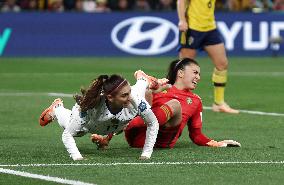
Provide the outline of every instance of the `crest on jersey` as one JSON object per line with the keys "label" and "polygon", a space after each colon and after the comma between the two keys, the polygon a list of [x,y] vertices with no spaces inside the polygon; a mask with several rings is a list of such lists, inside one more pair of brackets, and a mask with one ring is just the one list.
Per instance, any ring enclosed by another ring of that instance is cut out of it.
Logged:
{"label": "crest on jersey", "polygon": [[194,40],[194,39],[191,35],[188,40],[188,45],[189,45],[193,44]]}
{"label": "crest on jersey", "polygon": [[187,103],[190,104],[192,103],[192,100],[189,96],[187,99]]}
{"label": "crest on jersey", "polygon": [[160,92],[166,94],[167,92],[167,90],[162,90],[164,91]]}
{"label": "crest on jersey", "polygon": [[139,111],[142,112],[146,110],[147,106],[145,102],[143,101],[142,100],[138,106]]}

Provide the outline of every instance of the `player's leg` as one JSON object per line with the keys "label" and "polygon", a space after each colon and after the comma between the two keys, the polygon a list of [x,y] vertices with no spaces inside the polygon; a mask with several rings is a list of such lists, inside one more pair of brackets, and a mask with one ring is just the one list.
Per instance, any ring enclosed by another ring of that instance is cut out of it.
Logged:
{"label": "player's leg", "polygon": [[159,131],[155,146],[157,148],[173,148],[179,136],[178,137],[178,133],[180,126],[179,124],[178,126],[172,127],[161,127],[160,126]]}
{"label": "player's leg", "polygon": [[71,110],[67,109],[62,106],[57,108],[54,111],[56,118],[58,123],[63,129],[67,127],[69,123],[71,114]]}
{"label": "player's leg", "polygon": [[179,57],[180,59],[184,58],[188,58],[193,59],[196,57],[197,51],[194,49],[186,48],[182,48],[181,50],[180,48]]}
{"label": "player's leg", "polygon": [[74,106],[72,110],[72,112],[69,110],[64,108],[62,100],[58,98],[54,100],[54,101],[48,108],[43,111],[41,115],[39,120],[41,126],[45,126],[50,123],[54,120],[57,119],[60,126],[64,128],[64,130],[62,134],[62,140],[65,146],[65,147],[72,158],[74,160],[82,160],[83,158],[79,151],[77,147],[74,139],[73,136],[81,136],[86,133],[82,126],[83,125],[80,120],[83,120],[79,115],[78,107]]}
{"label": "player's leg", "polygon": [[126,127],[124,131],[125,135],[125,138],[129,145],[129,146],[137,148],[141,148],[144,146],[146,135],[147,126],[145,124],[143,119],[139,116],[129,122],[128,126]]}
{"label": "player's leg", "polygon": [[215,66],[212,77],[212,79],[214,86],[214,98],[213,111],[218,112],[235,113],[239,113],[239,111],[234,109],[233,109],[226,104],[224,98],[225,91],[225,87],[227,82],[227,76],[228,60],[226,54],[225,48],[223,43],[218,43],[220,44],[209,45],[204,47],[204,48],[208,54],[212,61]]}
{"label": "player's leg", "polygon": [[160,107],[156,108],[153,108],[153,111],[159,122],[160,126],[167,127],[175,127],[179,125],[182,119],[181,108],[180,102],[178,100],[174,99],[172,99]]}
{"label": "player's leg", "polygon": [[[162,127],[167,129],[168,128],[178,127],[180,123],[182,118],[181,113],[181,108],[180,103],[176,100],[174,99],[167,102],[163,105],[152,109],[155,115],[156,116],[160,126],[160,128]],[[128,125],[125,130],[125,136],[127,141],[131,147],[135,147],[140,148],[144,146],[145,139],[146,135],[146,130],[147,128],[145,124],[144,125],[144,121],[141,117],[137,117],[131,121]],[[159,138],[159,133],[158,136]]]}
{"label": "player's leg", "polygon": [[[39,122],[41,126],[45,126],[50,123],[54,120],[56,119],[55,110],[60,109],[65,109],[63,105],[63,101],[59,98],[58,98],[54,100],[52,104],[41,113],[39,120]],[[64,111],[64,114],[69,111],[65,110],[67,111]]]}
{"label": "player's leg", "polygon": [[205,35],[204,33],[189,29],[185,32],[179,32],[179,44],[177,49],[179,52],[179,57],[180,59],[185,58],[189,58],[193,59],[195,58],[197,54],[197,50],[199,49],[201,45]]}

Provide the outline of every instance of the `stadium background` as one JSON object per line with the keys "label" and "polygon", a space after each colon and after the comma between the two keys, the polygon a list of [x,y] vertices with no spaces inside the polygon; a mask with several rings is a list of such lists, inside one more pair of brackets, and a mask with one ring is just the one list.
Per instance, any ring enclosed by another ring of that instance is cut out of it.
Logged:
{"label": "stadium background", "polygon": [[[225,97],[232,107],[242,110],[240,115],[231,115],[214,113],[209,109],[213,100],[211,78],[213,66],[207,55],[202,52],[197,58],[201,66],[202,80],[195,92],[202,97],[204,108],[204,133],[217,140],[234,139],[242,144],[242,148],[216,148],[198,147],[189,140],[186,129],[173,150],[155,150],[150,161],[143,162],[138,160],[140,150],[129,148],[122,134],[115,137],[107,151],[98,151],[87,136],[76,139],[78,146],[87,160],[74,163],[68,156],[61,141],[61,130],[57,124],[51,124],[44,128],[40,127],[37,119],[42,110],[56,97],[64,98],[66,108],[71,108],[74,103],[71,95],[79,92],[80,85],[86,85],[99,74],[121,73],[133,84],[133,71],[141,69],[157,77],[163,77],[170,61],[176,58],[177,35],[175,5],[174,1],[146,1],[140,0],[127,1],[126,10],[119,9],[118,3],[125,0],[110,0],[104,6],[105,0],[91,1],[29,0],[17,1],[0,1],[1,12],[0,17],[0,139],[0,184],[54,184],[59,183],[80,184],[204,184],[282,184],[284,167],[283,148],[284,96],[284,65],[283,58],[284,14],[281,10],[284,1],[254,1],[238,0],[218,1],[218,10],[216,14],[219,29],[224,38],[230,61],[229,81]],[[166,8],[160,4],[170,2]],[[66,180],[76,180],[71,182]]]}

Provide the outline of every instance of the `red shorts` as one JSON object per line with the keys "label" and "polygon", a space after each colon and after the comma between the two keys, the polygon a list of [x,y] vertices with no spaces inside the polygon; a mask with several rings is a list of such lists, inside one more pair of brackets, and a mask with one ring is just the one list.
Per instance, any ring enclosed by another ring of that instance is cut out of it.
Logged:
{"label": "red shorts", "polygon": [[[125,130],[125,137],[130,147],[141,148],[144,146],[146,135],[147,126],[144,123],[143,119],[141,117],[137,117],[131,121]],[[156,148],[173,148],[175,144],[178,137],[177,135],[179,130],[179,126],[173,127],[169,127],[167,128],[163,126],[160,126],[157,138],[155,145]]]}

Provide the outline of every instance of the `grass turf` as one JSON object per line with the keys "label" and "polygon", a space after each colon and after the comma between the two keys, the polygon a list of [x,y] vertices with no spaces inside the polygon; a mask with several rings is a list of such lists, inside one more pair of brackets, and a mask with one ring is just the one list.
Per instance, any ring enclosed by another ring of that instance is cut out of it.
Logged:
{"label": "grass turf", "polygon": [[[1,127],[0,132],[1,144],[0,158],[1,164],[73,163],[67,154],[61,141],[61,128],[56,124],[51,124],[44,128],[40,127],[37,120],[40,113],[55,97],[46,96],[46,92],[78,93],[81,85],[87,86],[91,80],[100,74],[120,73],[132,83],[134,82],[133,73],[136,69],[141,69],[150,74],[159,77],[164,77],[168,65],[172,58],[21,58],[2,58],[0,62],[0,99],[1,103],[0,112],[1,117],[0,122]],[[6,167],[6,168],[38,174],[47,175],[98,184],[218,184],[282,184],[284,164],[203,164],[181,165],[129,165],[107,166],[64,166],[42,167]],[[239,115],[220,114],[205,110],[203,116],[203,133],[216,140],[234,139],[242,143],[242,148],[216,148],[200,147],[193,144],[188,138],[186,129],[173,150],[155,150],[150,162],[156,162],[235,161],[283,161],[284,145],[283,127],[284,117],[252,115],[243,113]],[[283,96],[284,88],[284,63],[282,58],[231,58],[230,62],[229,81],[226,91],[226,100],[231,106],[239,109],[254,110],[268,112],[284,113],[284,100]],[[105,151],[98,151],[87,136],[77,139],[77,144],[82,154],[88,159],[77,163],[93,163],[142,162],[138,160],[141,150],[129,148],[122,134],[112,140],[109,150]],[[208,58],[200,58],[202,80],[195,92],[202,97],[204,106],[210,106],[213,100],[211,80],[211,74],[213,67]],[[55,184],[50,182],[4,174],[0,174],[0,184]],[[63,98],[67,108],[71,108],[74,102],[71,98]]]}

